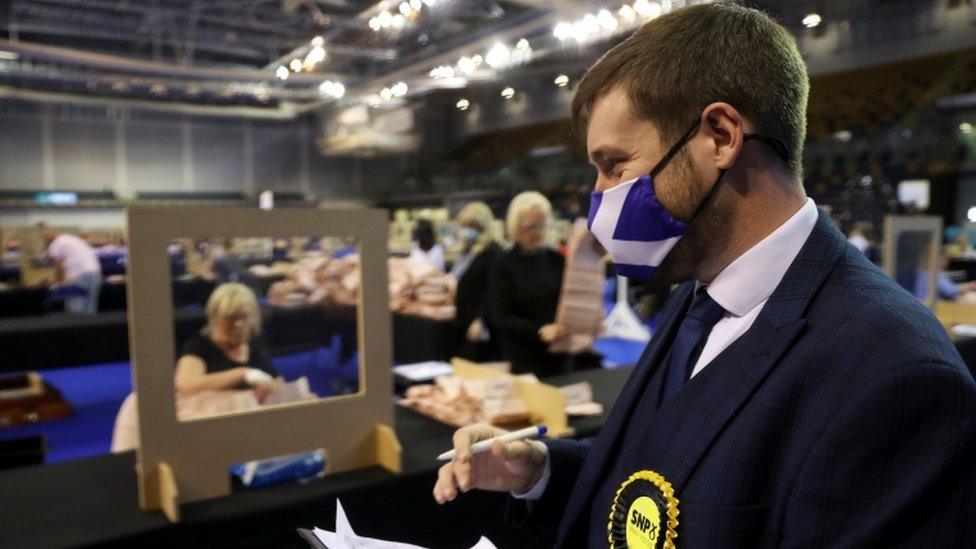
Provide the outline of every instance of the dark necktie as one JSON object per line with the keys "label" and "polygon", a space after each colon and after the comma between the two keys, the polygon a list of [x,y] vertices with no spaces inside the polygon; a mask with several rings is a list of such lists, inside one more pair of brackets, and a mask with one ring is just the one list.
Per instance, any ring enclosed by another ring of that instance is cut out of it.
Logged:
{"label": "dark necktie", "polygon": [[667,401],[670,396],[674,395],[689,378],[693,367],[698,358],[713,327],[724,315],[726,311],[707,294],[705,287],[701,287],[696,292],[690,307],[679,327],[667,358],[665,377],[660,400],[662,404]]}

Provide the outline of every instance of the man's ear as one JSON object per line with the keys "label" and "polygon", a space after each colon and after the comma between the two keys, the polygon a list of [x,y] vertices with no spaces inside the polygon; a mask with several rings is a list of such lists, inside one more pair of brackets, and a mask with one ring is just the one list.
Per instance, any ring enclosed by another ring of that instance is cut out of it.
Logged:
{"label": "man's ear", "polygon": [[713,159],[715,168],[721,170],[726,170],[730,168],[738,157],[744,142],[744,136],[746,132],[745,121],[737,110],[727,103],[718,102],[708,105],[703,112],[703,122],[702,135],[708,140],[707,145],[709,152]]}

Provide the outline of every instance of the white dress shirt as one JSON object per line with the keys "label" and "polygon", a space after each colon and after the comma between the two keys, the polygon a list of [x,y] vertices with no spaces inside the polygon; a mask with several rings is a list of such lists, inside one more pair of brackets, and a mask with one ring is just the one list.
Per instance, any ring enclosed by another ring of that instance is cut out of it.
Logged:
{"label": "white dress shirt", "polygon": [[[715,358],[749,329],[780,282],[810,235],[818,219],[818,210],[813,200],[808,198],[803,206],[782,225],[740,256],[719,273],[706,289],[708,295],[726,310],[726,314],[711,330],[691,375],[697,375]],[[547,455],[544,473],[540,480],[526,493],[512,495],[518,499],[538,500],[544,492],[550,476],[550,463]]]}

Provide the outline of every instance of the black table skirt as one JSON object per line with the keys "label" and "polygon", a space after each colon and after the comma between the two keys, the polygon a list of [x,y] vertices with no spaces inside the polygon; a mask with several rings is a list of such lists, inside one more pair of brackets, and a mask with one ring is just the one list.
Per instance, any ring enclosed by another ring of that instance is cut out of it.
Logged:
{"label": "black table skirt", "polygon": [[[469,547],[484,533],[500,547],[551,547],[554,532],[543,529],[520,531],[502,523],[503,494],[471,493],[446,506],[436,506],[431,493],[439,464],[433,457],[450,446],[453,429],[407,410],[396,409],[396,430],[403,446],[403,475],[394,475],[376,468],[335,475],[308,483],[272,487],[257,491],[244,491],[222,498],[182,506],[183,522],[171,526],[159,512],[143,512],[138,509],[134,453],[130,453],[41,466],[0,471],[3,503],[0,507],[0,547],[30,547],[35,548],[89,546],[114,547],[307,547],[294,531],[296,527],[334,528],[335,498],[339,497],[358,534],[409,542],[430,547]],[[630,373],[630,368],[612,371],[594,370],[560,376],[546,380],[558,386],[586,379],[593,384],[595,398],[609,410]],[[571,421],[578,437],[594,436],[602,425],[603,416]]]}

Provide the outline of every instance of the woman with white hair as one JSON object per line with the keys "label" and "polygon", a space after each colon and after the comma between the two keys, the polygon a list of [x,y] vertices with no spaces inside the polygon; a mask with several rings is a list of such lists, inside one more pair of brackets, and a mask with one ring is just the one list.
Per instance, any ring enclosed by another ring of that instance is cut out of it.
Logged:
{"label": "woman with white hair", "polygon": [[456,216],[462,243],[462,252],[451,273],[458,281],[455,303],[456,307],[455,334],[457,356],[478,362],[497,360],[500,356],[498,340],[487,309],[489,302],[487,289],[491,270],[495,262],[502,253],[494,228],[495,220],[490,208],[484,202],[473,202],[466,205]]}
{"label": "woman with white hair", "polygon": [[175,387],[178,394],[189,394],[209,390],[254,389],[260,401],[277,387],[276,371],[267,352],[257,342],[256,336],[261,332],[261,314],[253,291],[242,283],[226,283],[217,287],[210,296],[206,305],[207,326],[201,332],[185,342],[176,368]]}
{"label": "woman with white hair", "polygon": [[527,191],[516,196],[509,205],[505,227],[514,245],[496,261],[491,284],[494,307],[493,320],[501,338],[504,359],[511,362],[515,373],[555,374],[563,370],[566,356],[549,354],[548,346],[562,335],[562,328],[554,323],[565,263],[564,257],[547,245],[546,236],[551,220],[552,210],[549,200],[537,191]]}

